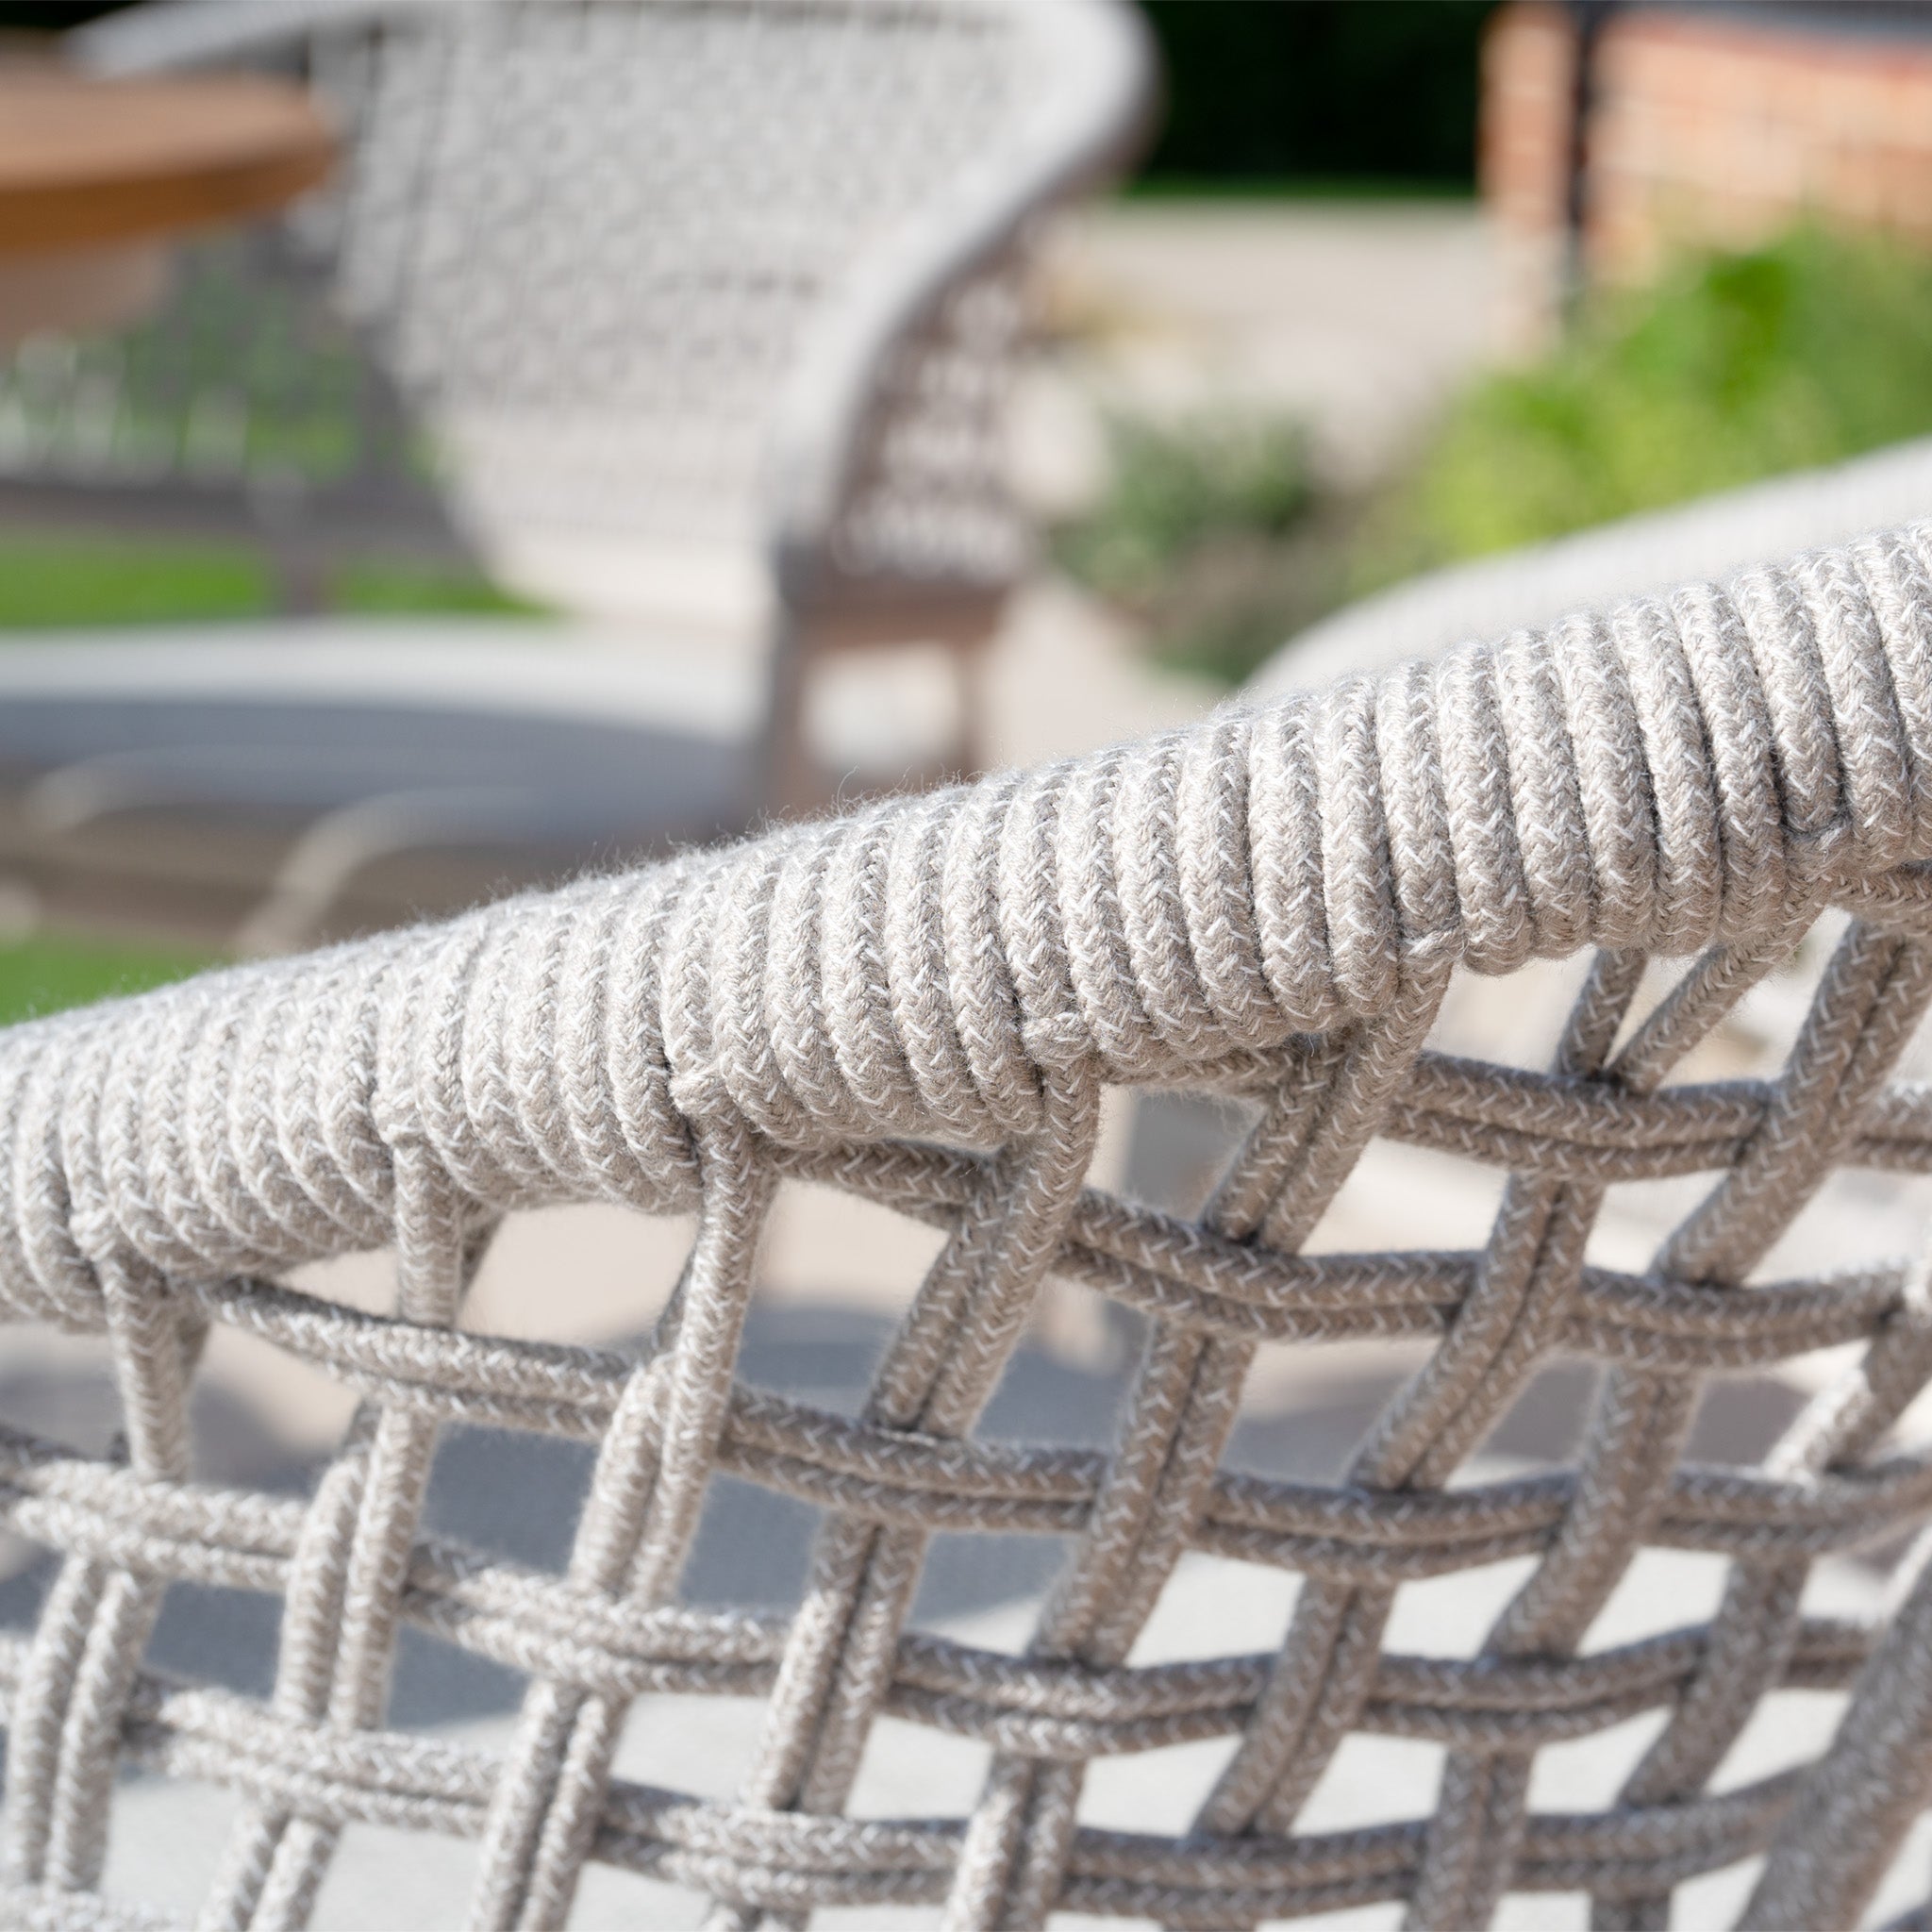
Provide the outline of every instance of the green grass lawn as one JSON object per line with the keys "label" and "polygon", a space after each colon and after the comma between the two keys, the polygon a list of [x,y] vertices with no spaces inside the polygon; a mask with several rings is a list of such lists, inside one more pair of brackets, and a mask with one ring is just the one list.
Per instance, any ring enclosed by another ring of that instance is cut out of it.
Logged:
{"label": "green grass lawn", "polygon": [[259,615],[270,608],[272,580],[263,561],[245,552],[209,545],[152,543],[52,537],[43,539],[14,536],[0,541],[0,628],[108,626],[171,620],[232,619]]}
{"label": "green grass lawn", "polygon": [[[0,630],[115,627],[149,624],[214,623],[273,616],[278,607],[274,571],[263,553],[246,544],[114,537],[76,532],[12,534],[0,539]],[[475,572],[374,555],[338,567],[325,586],[325,604],[334,611],[373,615],[480,614],[535,615],[537,607],[501,591]]]}
{"label": "green grass lawn", "polygon": [[117,941],[72,934],[45,933],[0,941],[0,1026],[115,996],[126,995],[181,979],[216,962],[212,956],[183,946]]}

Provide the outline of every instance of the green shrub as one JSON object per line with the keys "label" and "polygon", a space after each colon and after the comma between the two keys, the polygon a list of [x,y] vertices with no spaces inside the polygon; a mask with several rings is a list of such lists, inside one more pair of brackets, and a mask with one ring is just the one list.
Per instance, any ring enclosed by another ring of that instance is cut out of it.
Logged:
{"label": "green shrub", "polygon": [[1144,625],[1157,657],[1235,682],[1333,606],[1424,569],[1521,545],[1932,432],[1932,258],[1899,242],[1803,228],[1755,251],[1686,259],[1645,291],[1600,295],[1564,345],[1536,366],[1479,375],[1450,406],[1410,466],[1366,501],[1350,502],[1313,487],[1301,433],[1278,418],[1195,420],[1170,426],[1115,425],[1116,478],[1093,515],[1062,538],[1061,560]]}
{"label": "green shrub", "polygon": [[1077,576],[1104,594],[1130,603],[1158,594],[1170,572],[1194,550],[1227,538],[1277,538],[1296,525],[1315,498],[1305,432],[1289,419],[1205,412],[1173,422],[1118,415],[1108,423],[1110,466],[1108,486],[1094,512],[1061,534],[1060,558]]}
{"label": "green shrub", "polygon": [[1408,488],[1397,490],[1357,578],[1517,546],[1785,472],[1827,463],[1932,429],[1932,259],[1897,243],[1806,228],[1748,253],[1685,261],[1646,292],[1603,298],[1564,347],[1538,367],[1479,378],[1452,408]]}
{"label": "green shrub", "polygon": [[1236,185],[1307,176],[1439,182],[1471,192],[1474,175],[1479,41],[1493,0],[1300,0],[1296,4],[1256,5],[1253,0],[1141,0],[1160,53],[1164,98],[1161,125],[1142,179]]}
{"label": "green shrub", "polygon": [[1277,415],[1206,411],[1173,421],[1121,416],[1108,425],[1111,461],[1108,486],[1092,512],[1058,534],[1056,554],[1071,574],[1147,628],[1157,656],[1178,666],[1234,681],[1292,628],[1296,611],[1312,618],[1332,595],[1333,545],[1316,540],[1320,499],[1311,471],[1306,433],[1296,421]]}

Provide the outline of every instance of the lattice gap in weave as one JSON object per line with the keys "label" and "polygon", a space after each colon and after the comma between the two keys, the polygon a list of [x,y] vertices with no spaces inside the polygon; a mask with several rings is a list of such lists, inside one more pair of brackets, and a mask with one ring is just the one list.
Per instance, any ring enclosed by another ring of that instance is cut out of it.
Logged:
{"label": "lattice gap in weave", "polygon": [[[1839,1723],[1874,1645],[1886,1577],[1913,1615],[1912,1535],[1932,1496],[1919,1403],[1932,1354],[1914,1177],[1932,1157],[1922,1019],[1932,991],[1932,895],[1913,881],[1762,945],[1663,963],[1624,955],[1404,989],[1386,1020],[1241,1062],[1204,1093],[1053,1094],[1040,1140],[990,1154],[912,1144],[796,1155],[741,1136],[654,1284],[604,1208],[526,1217],[498,1231],[399,1187],[398,1260],[336,1264],[291,1282],[129,1283],[124,1298],[151,1346],[26,1337],[0,1379],[9,1879],[75,1899],[173,1849],[159,1907],[225,1924],[353,1922],[358,1857],[483,1923],[752,1922],[1034,1924],[1047,1911],[1196,1927],[1300,1919],[1446,1925],[1728,1923],[1791,1811],[1795,1768],[1844,1745]],[[334,1390],[341,1432],[329,1454],[277,1458],[237,1385]],[[572,1283],[533,1261],[553,1244],[623,1277],[639,1333],[575,1334]],[[1923,1897],[1928,1845],[1915,1829],[1880,1892],[1880,1916]],[[897,1297],[858,1307],[839,1288],[886,1254],[908,1263]],[[785,1227],[810,1232],[818,1277],[771,1279]],[[1541,1021],[1550,1053],[1533,1065],[1490,1058]]]}

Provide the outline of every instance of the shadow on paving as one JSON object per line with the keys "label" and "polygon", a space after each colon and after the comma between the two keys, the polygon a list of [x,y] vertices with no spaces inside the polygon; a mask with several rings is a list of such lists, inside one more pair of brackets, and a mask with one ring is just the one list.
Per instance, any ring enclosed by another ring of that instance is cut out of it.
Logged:
{"label": "shadow on paving", "polygon": [[[441,1437],[425,1514],[425,1529],[542,1571],[563,1570],[594,1460],[590,1446],[500,1430],[454,1426]],[[682,1588],[686,1602],[786,1612],[800,1600],[820,1510],[738,1479],[714,1479]],[[757,1309],[748,1323],[740,1373],[745,1381],[848,1415],[857,1413],[891,1329],[886,1318],[834,1307]],[[170,1589],[147,1654],[153,1667],[258,1696],[272,1689],[280,1606],[273,1597],[182,1583]],[[1110,1441],[1134,1350],[1122,1348],[1118,1369],[1093,1372],[1027,1346],[1015,1357],[980,1426],[989,1438],[1102,1448]],[[1228,1465],[1263,1475],[1333,1481],[1401,1374],[1390,1373],[1343,1380],[1289,1412],[1248,1415],[1237,1425]],[[917,1622],[925,1626],[1039,1595],[1066,1556],[1067,1539],[1020,1535],[941,1535],[934,1539],[916,1606]],[[468,1720],[514,1708],[525,1688],[520,1674],[406,1628],[394,1680],[391,1719],[405,1727]],[[196,1396],[197,1472],[207,1480],[289,1494],[308,1493],[323,1463],[291,1457],[232,1392],[206,1387]],[[103,1374],[0,1378],[0,1419],[95,1453],[105,1450],[117,1424],[115,1396]],[[1589,1410],[1592,1369],[1563,1362],[1538,1376],[1487,1445],[1489,1454],[1521,1464],[1564,1460]],[[1765,1378],[1736,1378],[1707,1388],[1690,1453],[1704,1460],[1756,1461],[1797,1408],[1797,1393]],[[56,1559],[42,1552],[0,1582],[0,1627],[30,1628]]]}

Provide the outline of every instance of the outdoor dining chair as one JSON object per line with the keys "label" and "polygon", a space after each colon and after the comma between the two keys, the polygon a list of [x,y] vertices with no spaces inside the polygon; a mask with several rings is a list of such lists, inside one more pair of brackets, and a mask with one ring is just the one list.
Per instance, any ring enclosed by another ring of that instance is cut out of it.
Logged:
{"label": "outdoor dining chair", "polygon": [[1027,556],[1027,534],[1008,490],[1004,404],[1026,319],[1030,250],[1043,211],[1104,179],[1128,154],[1143,124],[1152,63],[1136,14],[1115,0],[156,0],[71,33],[66,56],[107,76],[257,63],[306,75],[343,138],[338,178],[275,228],[189,260],[171,306],[126,336],[28,342],[0,372],[0,506],[14,517],[106,518],[137,527],[257,531],[309,577],[330,555],[421,545],[475,556],[499,581],[570,613],[627,620],[684,658],[751,664],[766,699],[759,755],[745,760],[741,810],[820,802],[828,787],[807,744],[811,667],[850,646],[943,645],[959,673],[958,726],[941,761],[956,773],[977,765],[973,669]]}
{"label": "outdoor dining chair", "polygon": [[[1826,1266],[1792,1277],[1779,1257],[1838,1173],[1915,1175],[1932,1167],[1932,1087],[1894,1077],[1932,998],[1932,525],[1917,525],[1207,720],[1193,729],[493,906],[453,922],[215,974],[0,1035],[0,1307],[98,1343],[120,1389],[120,1439],[97,1456],[10,1427],[0,1441],[0,1524],[49,1555],[37,1625],[0,1646],[7,1741],[4,1919],[55,1928],[171,1924],[112,1860],[114,1821],[157,1785],[213,1786],[232,1806],[199,1925],[300,1925],[367,1828],[474,1845],[471,1889],[441,1919],[485,1928],[561,1925],[593,1873],[657,1885],[621,1924],[762,1922],[1041,1927],[1051,1913],[1228,1929],[1382,1904],[1432,1932],[1518,1920],[1654,1927],[1721,1882],[1747,1926],[1848,1927],[1873,1908],[1925,1923],[1923,1857],[1890,1870],[1932,1796],[1932,1575],[1911,1536],[1932,1509],[1932,1452],[1915,1403],[1932,1372],[1925,1252],[1867,1254],[1841,1233]],[[841,1189],[938,1232],[861,1401],[756,1385],[740,1356],[775,1203],[800,1187]],[[689,1258],[647,1341],[630,1351],[467,1328],[465,1289],[504,1217],[583,1200],[691,1221]],[[204,1342],[227,1327],[351,1388],[360,1403],[337,1453],[304,1494],[198,1481],[187,1401]],[[1106,1441],[1017,1441],[978,1428],[1049,1278],[1135,1313],[1145,1338]],[[446,1441],[472,1426],[587,1444],[595,1457],[565,1563],[543,1570],[422,1526]],[[1242,1466],[1243,1385],[1291,1357],[1315,1389],[1363,1348],[1420,1355],[1334,1480],[1287,1479]],[[1121,1090],[1213,1093],[1242,1126],[1200,1215],[1163,1213],[1092,1182],[1098,1122]],[[723,1491],[750,1485],[820,1512],[808,1581],[789,1614],[682,1601],[679,1570]],[[1497,1209],[1476,1242],[1332,1246],[1321,1233],[1351,1176],[1388,1144],[1451,1162]],[[914,1592],[939,1544],[1045,1541],[1059,1564],[1018,1640],[1001,1647],[922,1626]],[[280,1606],[274,1679],[256,1691],[174,1680],[142,1655],[168,1591],[187,1586],[255,1594]],[[388,1674],[414,1642],[490,1660],[525,1685],[502,1749],[392,1722]],[[1446,994],[1572,961],[1574,1003],[1557,1029],[1487,1061],[1446,1051],[1436,1029]],[[1700,1411],[1734,1379],[1824,1355],[1838,1363],[1756,1467],[1687,1454]],[[977,1797],[956,1815],[847,1807],[866,1755],[904,1727],[979,1752]],[[1712,1071],[1711,1042],[1817,924],[1839,934],[1769,1074]],[[1544,1366],[1562,1359],[1591,1378],[1565,1466],[1498,1468],[1484,1444]],[[674,1710],[761,1707],[762,1738],[731,1793],[692,1792]],[[1135,1826],[1093,1816],[1116,1767],[1212,1759],[1184,1815]],[[1508,1590],[1468,1646],[1396,1641],[1411,1594],[1501,1574]],[[1604,1259],[1598,1217],[1626,1189],[1662,1185],[1689,1198],[1647,1260]],[[1714,1588],[1650,1601],[1640,1635],[1606,1636],[1605,1607],[1658,1554],[1705,1564]],[[288,1279],[318,1257],[391,1251],[390,1306],[351,1307]],[[1369,1821],[1323,1825],[1323,1787],[1364,1741],[1426,1774],[1374,1775]],[[1219,1621],[1249,1574],[1299,1579],[1266,1641],[1232,1649]],[[1799,1699],[1829,1715],[1806,1750],[1740,1774],[1759,1721]],[[1581,1746],[1609,1748],[1612,1774],[1582,1801],[1552,1804],[1543,1772]],[[1148,1657],[1144,1635],[1202,1561],[1179,1657]],[[1890,1579],[1851,1615],[1811,1587],[1856,1565]]]}

